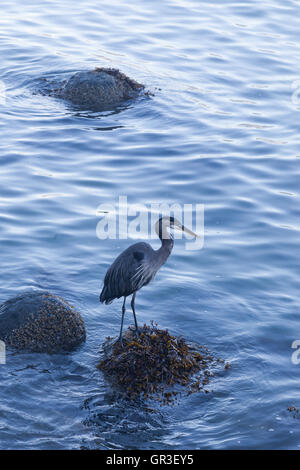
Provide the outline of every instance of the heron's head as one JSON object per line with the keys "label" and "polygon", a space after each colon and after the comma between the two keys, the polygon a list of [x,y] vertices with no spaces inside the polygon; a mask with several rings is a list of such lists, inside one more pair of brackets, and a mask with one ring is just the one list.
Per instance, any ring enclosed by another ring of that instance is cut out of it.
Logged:
{"label": "heron's head", "polygon": [[175,218],[171,216],[163,216],[156,222],[155,229],[160,239],[168,239],[172,238],[172,236],[170,232],[170,229],[175,229],[193,236],[198,238],[199,236],[195,233],[186,227],[179,221]]}

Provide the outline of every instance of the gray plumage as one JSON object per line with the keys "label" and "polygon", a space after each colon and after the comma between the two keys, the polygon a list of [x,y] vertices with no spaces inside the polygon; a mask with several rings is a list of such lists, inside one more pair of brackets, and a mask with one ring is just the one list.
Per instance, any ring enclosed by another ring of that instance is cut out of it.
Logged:
{"label": "gray plumage", "polygon": [[114,299],[130,295],[149,283],[153,278],[160,267],[165,262],[171,251],[173,244],[173,240],[168,240],[170,246],[168,251],[166,251],[167,246],[164,243],[164,250],[153,250],[149,244],[143,242],[137,243],[129,247],[119,255],[109,268],[104,279],[104,286],[100,296],[100,302],[104,302],[109,305]]}
{"label": "gray plumage", "polygon": [[174,242],[169,230],[174,227],[196,236],[197,235],[187,229],[178,221],[172,217],[162,217],[156,222],[155,229],[162,243],[158,250],[154,250],[148,243],[142,242],[137,243],[129,247],[120,254],[108,269],[104,279],[104,285],[100,297],[100,303],[110,304],[116,298],[125,297],[123,302],[121,327],[119,339],[122,345],[122,334],[126,297],[132,294],[132,299],[131,303],[135,324],[137,337],[138,335],[138,329],[135,312],[135,297],[137,291],[148,284],[153,279],[160,268],[167,260],[173,248]]}

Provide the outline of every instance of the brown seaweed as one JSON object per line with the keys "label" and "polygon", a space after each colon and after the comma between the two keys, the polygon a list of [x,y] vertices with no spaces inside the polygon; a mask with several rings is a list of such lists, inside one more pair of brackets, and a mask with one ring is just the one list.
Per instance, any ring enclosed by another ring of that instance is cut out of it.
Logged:
{"label": "brown seaweed", "polygon": [[189,343],[181,336],[177,337],[172,335],[166,330],[161,330],[153,323],[149,326],[145,325],[140,329],[139,338],[136,338],[134,330],[128,329],[123,338],[124,347],[118,342],[111,342],[109,337],[104,347],[104,357],[97,366],[102,371],[109,382],[126,397],[132,400],[139,398],[156,398],[165,403],[172,403],[178,395],[195,393],[201,390],[206,391],[205,386],[210,382],[210,378],[214,375],[210,368],[218,363],[225,363],[220,359],[215,359],[204,346],[196,346]]}

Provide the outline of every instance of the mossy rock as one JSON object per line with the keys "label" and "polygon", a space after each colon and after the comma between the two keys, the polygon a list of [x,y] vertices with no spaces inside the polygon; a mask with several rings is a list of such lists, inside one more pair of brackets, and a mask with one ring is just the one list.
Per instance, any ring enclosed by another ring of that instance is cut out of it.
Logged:
{"label": "mossy rock", "polygon": [[72,350],[85,341],[86,335],[84,322],[80,314],[62,298],[45,291],[28,291],[16,296],[5,302],[0,306],[0,339],[4,341],[6,345],[19,350],[33,352],[58,353]]}
{"label": "mossy rock", "polygon": [[182,337],[175,337],[166,330],[158,329],[157,325],[152,325],[141,328],[137,339],[134,330],[129,328],[123,336],[123,346],[109,337],[103,345],[103,357],[97,366],[103,373],[115,391],[119,392],[125,397],[130,399],[145,398],[154,398],[166,404],[173,403],[181,393],[189,394],[200,391],[206,391],[205,387],[210,382],[210,378],[214,375],[213,371],[220,363],[224,369],[224,360],[214,358],[205,346],[201,346],[187,341]]}
{"label": "mossy rock", "polygon": [[50,82],[46,81],[43,85],[42,94],[47,94],[54,97],[66,100],[85,109],[98,110],[103,110],[120,104],[128,100],[135,99],[144,88],[143,85],[131,79],[117,69],[105,68],[95,68],[94,70],[77,72],[68,79],[61,82]]}

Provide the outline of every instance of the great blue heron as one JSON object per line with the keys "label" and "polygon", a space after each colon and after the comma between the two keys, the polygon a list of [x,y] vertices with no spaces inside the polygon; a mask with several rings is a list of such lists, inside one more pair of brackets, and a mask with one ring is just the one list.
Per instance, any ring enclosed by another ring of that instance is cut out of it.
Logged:
{"label": "great blue heron", "polygon": [[161,241],[161,246],[158,250],[154,250],[148,243],[140,242],[129,247],[118,256],[109,268],[105,276],[103,289],[100,295],[100,303],[110,304],[116,298],[124,297],[122,309],[122,315],[120,333],[118,340],[123,346],[122,339],[122,335],[126,297],[132,294],[131,306],[133,313],[136,331],[136,335],[138,338],[138,328],[135,311],[135,302],[136,292],[151,281],[161,266],[165,263],[173,248],[174,243],[173,238],[169,230],[172,228],[181,230],[193,236],[198,237],[195,233],[185,227],[174,217],[164,216],[159,219],[155,225],[155,230]]}

